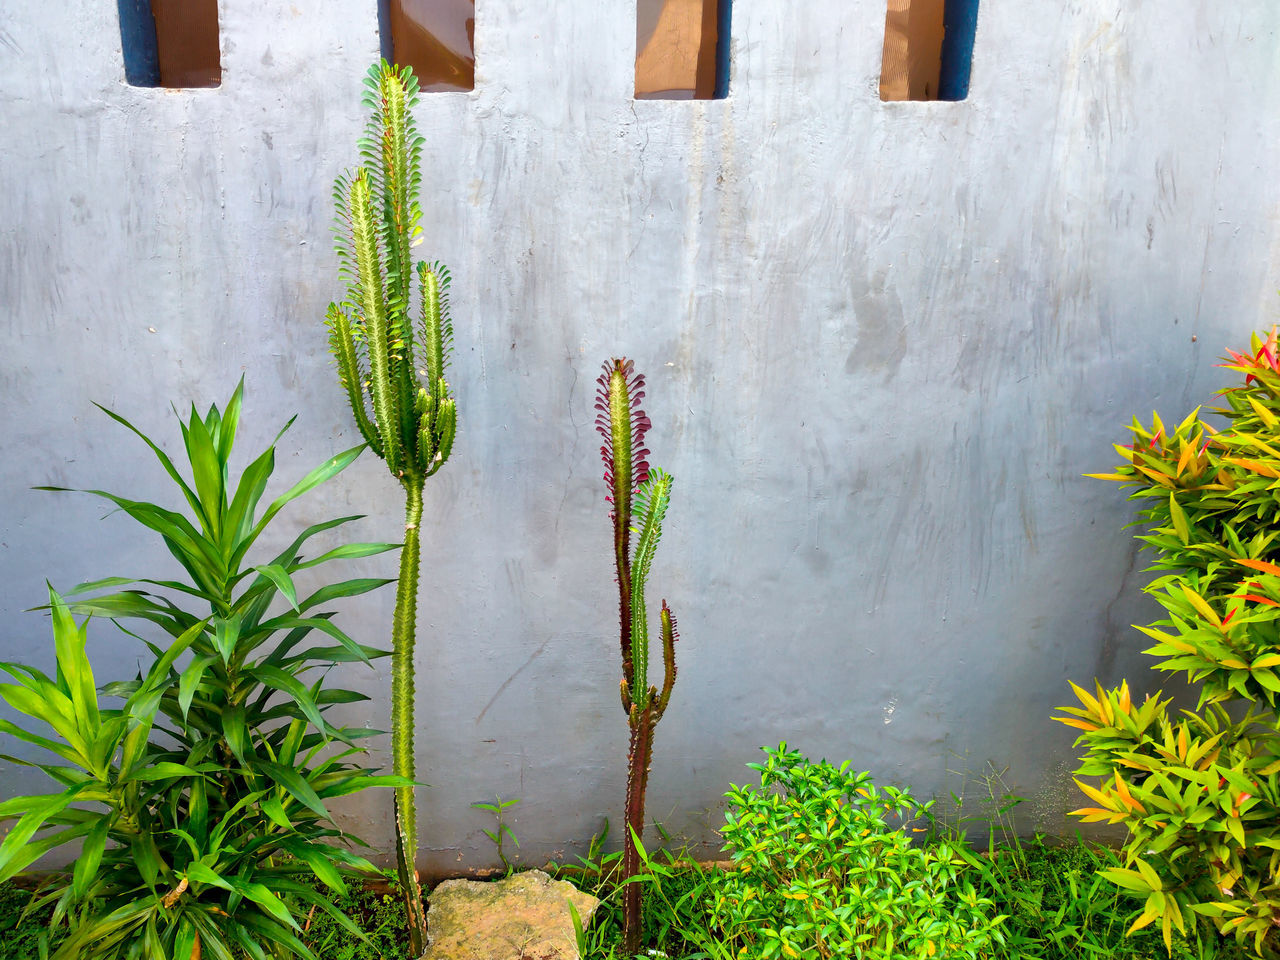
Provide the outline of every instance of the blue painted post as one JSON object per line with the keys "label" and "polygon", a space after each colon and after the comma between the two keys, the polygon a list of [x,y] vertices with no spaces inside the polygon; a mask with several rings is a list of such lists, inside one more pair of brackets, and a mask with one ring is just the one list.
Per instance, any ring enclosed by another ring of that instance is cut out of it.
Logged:
{"label": "blue painted post", "polygon": [[946,0],[944,12],[944,35],[941,54],[941,70],[939,80],[938,99],[945,101],[958,101],[966,99],[968,93],[979,0]]}

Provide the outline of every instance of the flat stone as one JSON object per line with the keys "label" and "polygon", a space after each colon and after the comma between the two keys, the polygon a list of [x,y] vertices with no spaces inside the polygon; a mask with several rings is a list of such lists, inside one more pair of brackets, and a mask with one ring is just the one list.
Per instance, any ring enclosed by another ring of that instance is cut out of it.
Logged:
{"label": "flat stone", "polygon": [[546,873],[536,870],[516,874],[495,883],[448,879],[435,888],[428,899],[428,946],[421,960],[579,960],[569,901],[577,910],[585,928],[600,901],[565,881],[552,880]]}

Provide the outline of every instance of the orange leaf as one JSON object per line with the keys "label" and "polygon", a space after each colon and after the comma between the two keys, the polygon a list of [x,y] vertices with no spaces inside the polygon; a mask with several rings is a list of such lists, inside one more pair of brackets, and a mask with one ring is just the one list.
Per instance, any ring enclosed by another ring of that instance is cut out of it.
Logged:
{"label": "orange leaf", "polygon": [[1247,594],[1243,595],[1244,599],[1264,604],[1269,606],[1278,607],[1280,604],[1268,598],[1252,594]]}
{"label": "orange leaf", "polygon": [[1194,445],[1187,444],[1185,440],[1180,441],[1182,448],[1176,468],[1176,475],[1180,477],[1186,467],[1194,454]]}
{"label": "orange leaf", "polygon": [[1134,463],[1135,468],[1140,471],[1158,484],[1167,488],[1173,488],[1173,483],[1169,478],[1163,474],[1149,469],[1141,465]]}
{"label": "orange leaf", "polygon": [[1228,462],[1245,468],[1260,475],[1272,478],[1280,478],[1280,472],[1277,472],[1273,467],[1258,461],[1239,458],[1223,458]]}
{"label": "orange leaf", "polygon": [[1140,813],[1146,812],[1142,805],[1132,796],[1127,785],[1119,776],[1118,771],[1114,776],[1114,780],[1116,787],[1116,792],[1124,803],[1130,808]]}
{"label": "orange leaf", "polygon": [[1234,561],[1241,565],[1270,574],[1280,576],[1280,566],[1270,562],[1249,558],[1251,559],[1238,559]]}
{"label": "orange leaf", "polygon": [[1089,732],[1094,732],[1102,728],[1098,725],[1082,719],[1058,717],[1053,717],[1053,719],[1066,725],[1080,729]]}

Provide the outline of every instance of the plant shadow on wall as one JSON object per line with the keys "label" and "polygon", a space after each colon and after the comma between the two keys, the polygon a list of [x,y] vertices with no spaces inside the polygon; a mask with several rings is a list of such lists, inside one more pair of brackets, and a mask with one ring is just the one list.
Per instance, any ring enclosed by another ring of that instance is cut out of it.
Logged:
{"label": "plant shadow on wall", "polygon": [[1126,684],[1091,694],[1073,685],[1081,707],[1064,709],[1060,721],[1083,731],[1075,742],[1086,750],[1077,782],[1092,804],[1076,812],[1085,819],[1126,826],[1125,864],[1106,871],[1106,878],[1143,902],[1133,930],[1154,925],[1166,939],[1205,924],[1234,937],[1256,956],[1280,954],[1280,767],[1280,543],[1280,363],[1275,329],[1265,339],[1255,335],[1248,353],[1230,353],[1224,366],[1244,379],[1224,391],[1219,425],[1204,420],[1198,407],[1176,426],[1167,427],[1156,414],[1150,427],[1134,420],[1132,445],[1117,448],[1124,460],[1114,473],[1093,475],[1134,488],[1131,497],[1140,503],[1141,542],[1151,551],[1154,569],[1165,572],[1146,589],[1165,608],[1166,618],[1140,630],[1152,639],[1156,670],[1183,674],[1199,693],[1196,709],[1174,713],[1158,694],[1136,703]]}
{"label": "plant shadow on wall", "polygon": [[[181,424],[189,480],[158,445],[117,414],[105,412],[146,444],[181,494],[186,512],[98,490],[85,491],[110,502],[161,540],[186,575],[172,580],[111,577],[75,587],[67,599],[48,591],[58,669],[53,677],[21,664],[0,664],[13,682],[0,685],[0,695],[19,714],[48,728],[33,730],[0,720],[0,730],[53,757],[37,764],[59,787],[53,794],[15,797],[0,803],[0,819],[15,821],[0,847],[0,881],[9,879],[54,848],[77,840],[84,843],[71,875],[53,874],[35,898],[33,909],[52,907],[51,927],[63,935],[54,960],[288,955],[314,957],[300,937],[307,916],[319,911],[353,933],[359,931],[330,901],[348,890],[345,875],[374,869],[348,848],[354,839],[333,824],[326,803],[371,786],[400,786],[400,778],[375,776],[355,762],[360,740],[376,731],[338,726],[326,716],[332,706],[368,698],[322,682],[332,666],[384,655],[351,639],[335,622],[331,602],[377,589],[390,581],[364,578],[335,581],[299,598],[294,579],[303,571],[396,548],[392,543],[348,543],[307,559],[301,553],[312,537],[359,518],[349,516],[312,524],[274,557],[253,563],[248,556],[283,507],[349,466],[363,448],[349,449],[322,464],[258,512],[276,460],[274,441],[232,482],[229,465],[241,413],[242,385],[225,405]],[[105,685],[101,694],[122,700],[121,707],[102,702],[86,649],[89,620],[77,624],[75,615],[108,617],[147,646],[152,661],[135,679]],[[159,643],[129,630],[129,621],[164,637]]]}

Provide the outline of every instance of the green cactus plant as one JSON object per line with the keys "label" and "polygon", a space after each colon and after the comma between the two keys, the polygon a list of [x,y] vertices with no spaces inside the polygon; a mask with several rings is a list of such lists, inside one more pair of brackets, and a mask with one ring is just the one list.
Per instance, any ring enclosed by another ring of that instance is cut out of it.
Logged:
{"label": "green cactus plant", "polygon": [[[623,668],[620,699],[630,727],[626,797],[623,866],[623,880],[638,876],[641,864],[639,843],[643,835],[645,798],[655,728],[667,708],[676,675],[674,645],[678,637],[675,618],[664,599],[661,606],[660,623],[664,676],[661,690],[648,684],[649,626],[644,593],[669,503],[673,477],[649,466],[644,441],[651,422],[639,405],[644,395],[644,378],[625,357],[606,362],[598,382],[596,427],[606,442],[601,448],[612,511],[619,604],[620,645]],[[631,881],[623,889],[624,947],[629,956],[640,950],[642,893],[641,885]]]}
{"label": "green cactus plant", "polygon": [[[419,165],[423,139],[417,134],[411,111],[418,99],[418,83],[409,67],[394,68],[385,61],[369,70],[363,102],[372,114],[359,147],[361,166],[337,180],[335,187],[337,249],[347,287],[346,300],[328,305],[329,342],[360,433],[405,490],[406,516],[392,633],[392,750],[395,775],[415,779],[413,669],[420,548],[420,528],[425,480],[439,470],[451,453],[456,427],[456,405],[444,376],[452,339],[448,299],[449,273],[441,264],[414,263],[411,248],[420,242]],[[397,861],[415,957],[424,950],[426,924],[416,870],[417,834],[414,788],[409,786],[396,789]],[[419,309],[416,334],[412,308],[415,274]]]}

